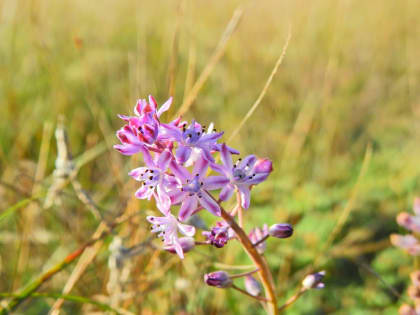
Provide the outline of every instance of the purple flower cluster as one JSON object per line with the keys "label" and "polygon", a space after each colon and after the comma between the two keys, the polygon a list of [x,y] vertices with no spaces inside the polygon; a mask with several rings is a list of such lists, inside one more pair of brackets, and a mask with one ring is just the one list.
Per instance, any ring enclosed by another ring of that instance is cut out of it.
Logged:
{"label": "purple flower cluster", "polygon": [[[131,171],[129,175],[142,184],[135,194],[137,198],[149,200],[153,197],[159,210],[163,216],[150,216],[146,218],[152,225],[152,231],[162,238],[165,247],[170,251],[175,252],[183,259],[185,252],[194,247],[191,238],[195,233],[195,228],[183,223],[192,215],[203,209],[208,211],[219,218],[221,211],[219,203],[230,199],[235,191],[239,194],[241,206],[246,209],[250,206],[250,191],[253,185],[259,184],[266,179],[272,170],[271,160],[258,158],[254,155],[250,155],[233,163],[232,154],[239,154],[239,151],[229,147],[224,143],[218,143],[224,132],[215,132],[212,127],[208,129],[194,120],[190,123],[182,121],[180,117],[168,123],[161,122],[160,118],[162,114],[169,109],[172,103],[172,97],[159,108],[156,101],[151,95],[148,100],[142,99],[138,101],[134,108],[134,116],[118,115],[127,123],[116,133],[121,143],[113,147],[124,155],[142,154],[145,165]],[[223,247],[229,238],[234,237],[226,225],[221,224],[206,235],[208,242],[217,247]],[[209,193],[219,189],[218,200]],[[216,153],[220,154],[221,163],[217,163]],[[179,205],[179,211],[174,215],[174,207]],[[180,232],[186,237],[179,237]]]}
{"label": "purple flower cluster", "polygon": [[412,232],[412,234],[401,235],[399,234],[392,234],[390,237],[391,242],[393,245],[401,248],[408,253],[413,256],[420,256],[420,242],[418,238],[418,234],[420,231],[420,198],[415,198],[413,208],[414,216],[404,212],[399,213],[396,219],[398,224],[408,230]]}

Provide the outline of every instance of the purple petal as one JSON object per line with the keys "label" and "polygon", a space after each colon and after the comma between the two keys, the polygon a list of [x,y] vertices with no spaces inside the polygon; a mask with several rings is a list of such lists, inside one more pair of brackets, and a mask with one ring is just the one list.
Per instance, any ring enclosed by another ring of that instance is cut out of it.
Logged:
{"label": "purple petal", "polygon": [[139,199],[146,199],[150,200],[151,197],[153,193],[154,189],[150,189],[148,186],[144,185],[143,185],[135,192],[135,196]]}
{"label": "purple petal", "polygon": [[146,217],[147,221],[148,221],[153,224],[166,224],[168,221],[169,220],[165,217],[148,216]]}
{"label": "purple petal", "polygon": [[214,142],[222,136],[224,132],[218,132],[220,133],[215,133],[205,134],[201,136],[197,143],[201,144],[205,144],[209,142]]}
{"label": "purple petal", "polygon": [[269,173],[262,173],[260,174],[256,174],[252,179],[248,179],[246,182],[247,184],[254,185],[258,184],[266,180],[269,175]]}
{"label": "purple petal", "polygon": [[225,143],[223,143],[221,149],[220,154],[221,152],[221,160],[227,170],[232,170],[233,166],[231,155]]}
{"label": "purple petal", "polygon": [[192,226],[179,223],[178,222],[178,227],[182,234],[187,235],[185,236],[190,236],[190,237],[194,236],[195,232],[195,227]]}
{"label": "purple petal", "polygon": [[176,153],[176,158],[179,163],[184,164],[186,160],[187,161],[191,154],[192,149],[191,148],[186,146],[181,145],[177,148]]}
{"label": "purple petal", "polygon": [[155,164],[151,155],[148,149],[144,146],[143,145],[140,149],[143,155],[143,159],[146,165],[150,168],[154,168],[155,166]]}
{"label": "purple petal", "polygon": [[140,151],[140,147],[136,145],[126,144],[123,145],[117,144],[112,147],[121,153],[121,154],[126,155],[132,155],[137,153]]}
{"label": "purple petal", "polygon": [[246,156],[241,162],[239,166],[241,168],[242,168],[248,165],[251,167],[254,165],[257,159],[255,155],[248,155],[250,156]]}
{"label": "purple petal", "polygon": [[206,209],[216,216],[220,216],[221,215],[221,211],[220,207],[215,200],[206,193],[204,192],[199,200],[200,204]]}
{"label": "purple petal", "polygon": [[223,189],[221,191],[219,196],[220,200],[225,201],[231,198],[231,197],[234,192],[234,187],[230,184],[223,187]]}
{"label": "purple petal", "polygon": [[206,160],[210,162],[214,162],[214,159],[209,149],[205,147],[200,147],[201,149],[202,155]]}
{"label": "purple petal", "polygon": [[197,198],[194,196],[189,196],[185,198],[181,206],[181,208],[179,212],[179,217],[178,217],[180,221],[184,221],[190,217],[193,212],[197,207]]}
{"label": "purple petal", "polygon": [[241,201],[241,205],[244,209],[248,209],[250,204],[250,192],[249,187],[245,186],[237,186],[240,194]]}
{"label": "purple petal", "polygon": [[136,180],[139,180],[139,176],[144,173],[147,169],[147,167],[140,167],[135,169],[134,169],[129,172],[128,175],[132,177]]}
{"label": "purple petal", "polygon": [[157,108],[157,103],[153,96],[151,95],[149,95],[149,103],[152,107],[155,111]]}
{"label": "purple petal", "polygon": [[223,176],[210,176],[205,179],[204,180],[204,185],[205,189],[209,190],[213,190],[218,189],[225,186],[229,183],[229,179],[227,177]]}
{"label": "purple petal", "polygon": [[170,168],[173,174],[184,183],[185,183],[187,179],[191,176],[187,169],[178,163],[174,160],[173,159],[170,163]]}
{"label": "purple petal", "polygon": [[182,133],[180,129],[177,126],[169,124],[160,124],[161,129],[160,136],[164,139],[173,139],[180,142],[182,139]]}
{"label": "purple petal", "polygon": [[193,175],[194,177],[196,174],[200,174],[199,175],[200,180],[205,174],[207,170],[209,163],[209,162],[202,157],[200,156],[197,160],[194,166]]}
{"label": "purple petal", "polygon": [[168,167],[172,157],[172,155],[167,149],[160,154],[157,164],[158,168],[162,171],[166,171],[166,170]]}
{"label": "purple petal", "polygon": [[227,176],[229,173],[229,169],[228,171],[224,165],[220,165],[215,163],[210,163],[210,167],[215,171],[219,173]]}
{"label": "purple petal", "polygon": [[163,112],[167,111],[170,107],[172,103],[173,98],[171,96],[159,109],[157,112],[157,116],[160,117]]}
{"label": "purple petal", "polygon": [[118,114],[117,116],[121,119],[128,122],[130,120],[130,116],[129,116]]}
{"label": "purple petal", "polygon": [[184,200],[186,193],[182,191],[179,189],[176,189],[169,191],[168,194],[170,198],[172,204],[178,204]]}

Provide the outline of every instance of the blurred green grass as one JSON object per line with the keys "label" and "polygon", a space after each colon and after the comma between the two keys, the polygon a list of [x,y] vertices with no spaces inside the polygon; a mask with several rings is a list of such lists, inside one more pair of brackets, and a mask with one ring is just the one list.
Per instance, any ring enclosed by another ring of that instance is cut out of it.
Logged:
{"label": "blurred green grass", "polygon": [[[268,182],[255,188],[252,209],[247,213],[249,225],[289,221],[296,223],[295,236],[289,240],[268,242],[267,256],[284,299],[292,294],[305,271],[316,258],[320,267],[327,270],[326,289],[306,294],[287,314],[394,314],[400,302],[371,271],[377,272],[383,280],[403,293],[412,264],[410,259],[384,242],[390,233],[398,230],[394,218],[399,211],[410,209],[413,196],[420,194],[420,92],[420,37],[419,6],[417,1],[297,1],[292,2],[266,1],[245,3],[243,17],[226,50],[186,116],[207,124],[212,122],[229,137],[259,94],[286,40],[289,23],[292,27],[292,38],[285,58],[261,105],[231,144],[245,154],[254,153],[272,158],[275,170]],[[187,70],[193,69],[194,81],[207,63],[232,13],[241,1],[141,1],[25,1],[5,0],[0,5],[0,117],[0,163],[1,175],[0,200],[3,210],[32,194],[45,123],[55,124],[59,115],[64,115],[73,152],[77,156],[106,139],[109,150],[81,168],[79,180],[111,217],[127,205],[135,209],[148,209],[152,205],[129,199],[137,186],[125,174],[137,164],[135,160],[120,156],[111,149],[113,132],[122,125],[116,114],[130,112],[137,98],[153,94],[161,103],[169,96],[170,60],[174,56],[174,106],[166,118],[173,116],[190,87],[186,82]],[[227,250],[197,250],[182,262],[165,253],[149,253],[135,258],[128,289],[137,293],[123,307],[140,314],[261,314],[260,306],[236,293],[203,287],[201,276],[217,262],[248,264],[248,259],[235,244]],[[68,189],[62,206],[38,212],[35,218],[34,236],[30,243],[30,259],[17,268],[25,226],[25,208],[0,224],[0,290],[6,293],[15,290],[43,270],[48,262],[56,261],[90,237],[98,224]],[[103,298],[106,294],[108,252],[105,246],[72,292],[89,298]],[[372,146],[372,157],[359,188],[350,217],[330,248],[323,247],[347,204],[359,174],[368,144]],[[147,237],[147,227],[142,216],[120,230],[129,244]],[[51,299],[34,299],[21,307],[24,314],[45,314]],[[58,293],[71,272],[68,268],[42,289]],[[51,137],[45,175],[53,172],[56,148]],[[66,302],[64,309],[68,314],[88,311],[79,305]],[[49,180],[37,183],[42,191],[48,188]],[[178,25],[178,42],[172,42]]]}

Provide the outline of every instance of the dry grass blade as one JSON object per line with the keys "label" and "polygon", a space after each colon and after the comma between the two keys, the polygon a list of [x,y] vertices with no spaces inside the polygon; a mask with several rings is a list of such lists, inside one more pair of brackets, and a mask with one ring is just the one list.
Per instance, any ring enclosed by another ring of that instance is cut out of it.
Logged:
{"label": "dry grass blade", "polygon": [[231,135],[228,140],[228,142],[232,140],[238,133],[246,122],[249,119],[256,109],[265,95],[275,75],[285,56],[291,37],[291,26],[289,26],[289,28],[287,38],[280,55],[276,62],[276,63],[261,92],[257,99],[252,106],[240,123],[236,129],[235,129]]}
{"label": "dry grass blade", "polygon": [[241,17],[243,13],[242,8],[237,8],[234,12],[212,56],[189,93],[180,108],[177,112],[175,116],[177,117],[187,112],[196,98],[199,92],[210,75],[218,61],[223,56],[228,42],[236,28]]}

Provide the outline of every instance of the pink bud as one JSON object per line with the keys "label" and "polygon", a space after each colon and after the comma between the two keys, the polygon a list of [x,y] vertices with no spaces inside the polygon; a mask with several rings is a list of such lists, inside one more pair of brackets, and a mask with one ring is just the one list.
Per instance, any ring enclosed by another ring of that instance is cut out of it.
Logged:
{"label": "pink bud", "polygon": [[232,285],[232,281],[231,279],[227,273],[223,271],[218,271],[207,274],[204,275],[204,280],[206,284],[210,286],[214,286],[220,288],[227,288],[231,286]]}
{"label": "pink bud", "polygon": [[260,294],[261,290],[261,286],[259,282],[253,277],[251,275],[247,275],[249,276],[246,276],[244,281],[246,290],[249,293],[254,296],[258,296]]}
{"label": "pink bud", "polygon": [[292,225],[285,223],[279,223],[281,224],[276,224],[271,226],[269,229],[269,235],[278,238],[287,238],[293,235],[293,229]]}
{"label": "pink bud", "polygon": [[264,158],[259,158],[255,163],[254,168],[253,168],[255,173],[269,173],[273,171],[272,164],[271,160]]}
{"label": "pink bud", "polygon": [[[178,241],[181,246],[184,253],[191,251],[195,246],[195,243],[194,238],[188,237],[180,237]],[[165,250],[171,253],[176,254],[176,251],[174,245],[168,245],[164,247]]]}

